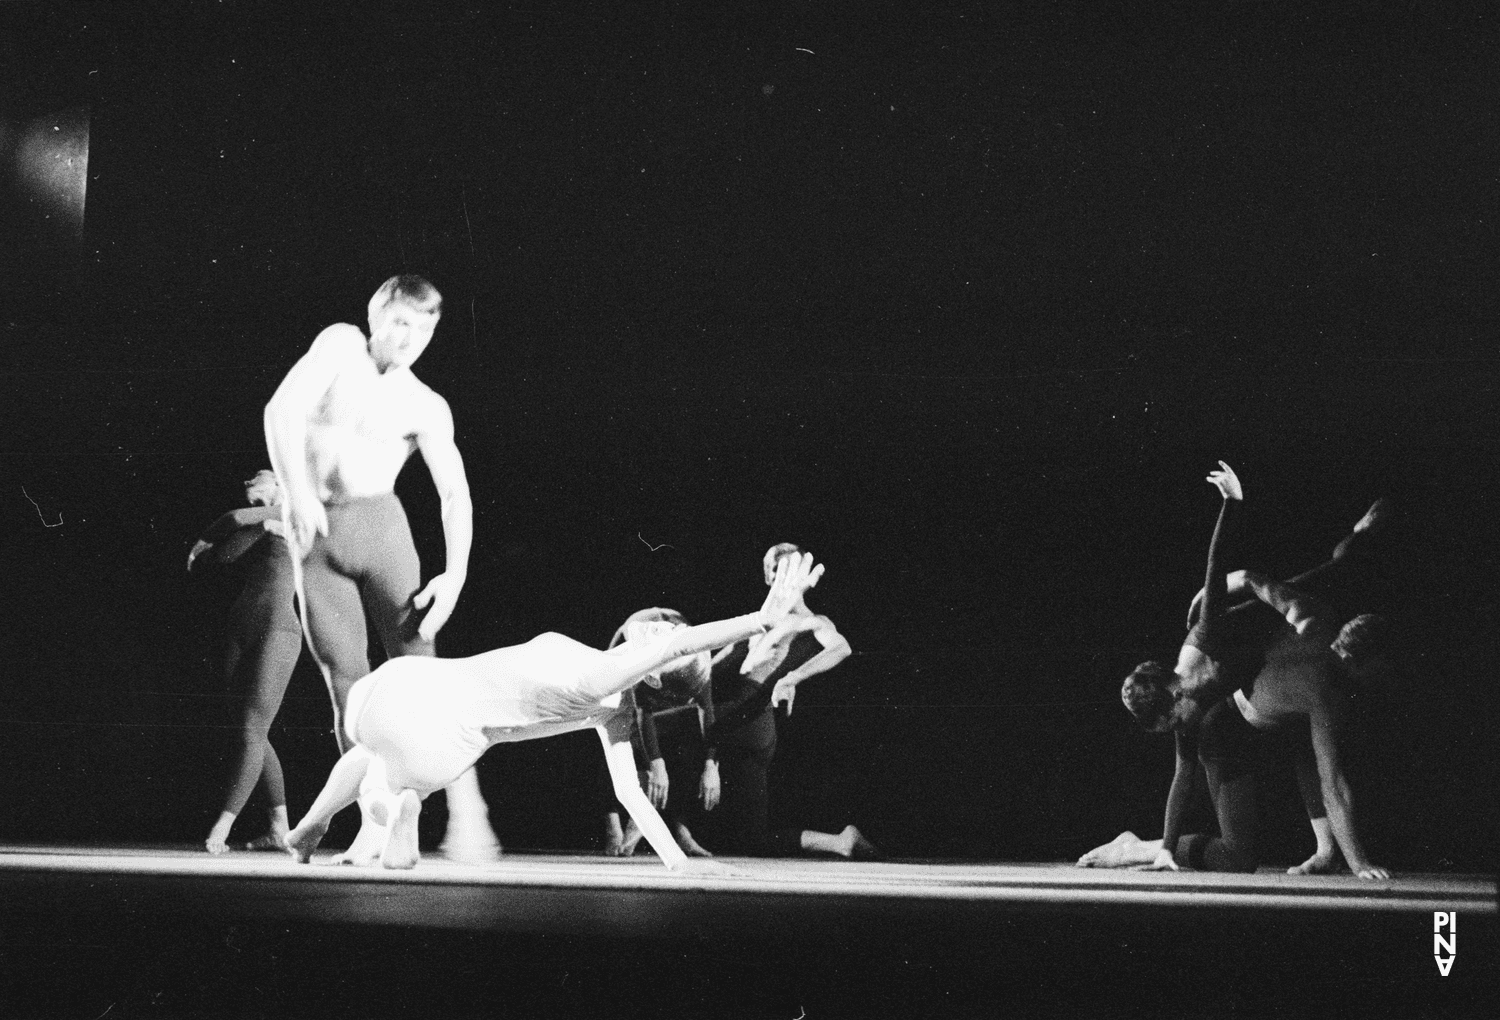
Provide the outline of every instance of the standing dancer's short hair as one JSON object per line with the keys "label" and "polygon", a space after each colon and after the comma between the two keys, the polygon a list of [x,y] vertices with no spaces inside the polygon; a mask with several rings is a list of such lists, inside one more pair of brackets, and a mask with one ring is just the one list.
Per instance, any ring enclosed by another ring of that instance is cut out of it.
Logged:
{"label": "standing dancer's short hair", "polygon": [[442,297],[435,287],[423,277],[412,274],[399,274],[386,280],[371,298],[368,307],[368,321],[372,330],[376,329],[390,306],[401,303],[421,312],[441,314]]}
{"label": "standing dancer's short hair", "polygon": [[803,551],[796,543],[783,542],[772,546],[766,553],[763,559],[763,568],[767,585],[771,583],[774,578],[777,564],[782,558]]}

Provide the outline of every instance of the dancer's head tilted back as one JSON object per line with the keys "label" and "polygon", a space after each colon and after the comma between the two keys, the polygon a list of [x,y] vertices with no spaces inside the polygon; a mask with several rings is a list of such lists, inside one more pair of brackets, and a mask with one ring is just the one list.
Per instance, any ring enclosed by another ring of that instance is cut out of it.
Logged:
{"label": "dancer's head tilted back", "polygon": [[417,360],[429,344],[441,314],[442,297],[432,284],[420,276],[402,273],[385,281],[372,297],[367,308],[370,331],[370,353],[382,371],[392,368],[407,368]]}
{"label": "dancer's head tilted back", "polygon": [[[689,626],[685,618],[675,610],[660,607],[641,610],[633,614],[616,630],[609,644],[613,648],[625,642],[649,641],[666,632]],[[709,682],[711,656],[707,651],[671,661],[660,670],[648,675],[645,682],[650,686],[659,688],[665,685],[688,694],[695,693]]]}

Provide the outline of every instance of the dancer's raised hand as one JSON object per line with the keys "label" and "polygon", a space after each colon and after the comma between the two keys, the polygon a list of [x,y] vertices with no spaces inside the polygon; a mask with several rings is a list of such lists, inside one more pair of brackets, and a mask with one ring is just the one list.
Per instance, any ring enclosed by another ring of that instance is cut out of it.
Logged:
{"label": "dancer's raised hand", "polygon": [[1207,481],[1218,489],[1225,500],[1243,500],[1243,492],[1241,484],[1232,468],[1226,462],[1219,460],[1220,470],[1211,471],[1207,477]]}
{"label": "dancer's raised hand", "polygon": [[815,564],[812,554],[799,552],[786,555],[779,560],[770,590],[761,609],[762,621],[766,626],[772,626],[789,614],[801,603],[803,592],[816,585],[824,570],[823,564]]}

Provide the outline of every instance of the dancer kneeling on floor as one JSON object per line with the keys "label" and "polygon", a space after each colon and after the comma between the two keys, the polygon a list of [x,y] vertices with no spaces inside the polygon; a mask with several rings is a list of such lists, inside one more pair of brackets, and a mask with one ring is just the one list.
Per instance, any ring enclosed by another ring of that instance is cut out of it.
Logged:
{"label": "dancer kneeling on floor", "polygon": [[[705,817],[704,843],[717,853],[770,857],[786,857],[806,853],[858,858],[878,856],[876,848],[851,824],[837,834],[799,828],[771,829],[769,822],[769,768],[776,750],[775,705],[784,704],[790,716],[799,683],[834,668],[852,653],[849,644],[828,617],[814,614],[801,598],[786,619],[768,633],[722,649],[714,658],[713,685],[716,719],[707,736],[720,761],[721,789],[720,805],[712,817]],[[783,560],[803,555],[795,544],[781,543],[770,548],[763,558],[763,571],[769,585]]]}
{"label": "dancer kneeling on floor", "polygon": [[594,649],[557,633],[546,633],[523,644],[460,659],[405,657],[388,661],[351,688],[344,726],[353,748],[341,758],[306,816],[288,836],[289,849],[300,861],[308,861],[336,813],[358,800],[363,811],[387,829],[379,857],[386,868],[412,868],[418,860],[417,823],[422,799],[466,771],[494,743],[534,739],[594,727],[602,740],[618,797],[668,868],[679,868],[687,859],[638,785],[629,732],[635,715],[632,687],[653,674],[690,665],[682,660],[768,630],[788,616],[824,571],[808,556],[789,556],[782,562],[761,610],[744,616],[691,627],[663,624],[643,628],[640,636],[608,652]]}
{"label": "dancer kneeling on floor", "polygon": [[[1207,870],[1254,871],[1259,861],[1255,840],[1255,783],[1251,749],[1260,730],[1291,729],[1299,784],[1317,842],[1316,854],[1292,872],[1311,873],[1332,870],[1336,842],[1352,872],[1367,880],[1389,878],[1389,871],[1369,862],[1356,823],[1352,793],[1343,768],[1349,684],[1373,656],[1360,647],[1377,622],[1367,615],[1350,622],[1340,633],[1336,616],[1326,603],[1301,590],[1252,571],[1223,572],[1223,543],[1244,494],[1233,471],[1224,463],[1208,478],[1225,500],[1209,551],[1207,574],[1196,619],[1174,671],[1155,661],[1142,664],[1125,680],[1121,700],[1146,729],[1176,734],[1177,766],[1167,803],[1162,840],[1142,841],[1129,832],[1081,857],[1079,865],[1177,870],[1181,864]],[[1220,827],[1219,837],[1180,834],[1199,764],[1204,768]],[[1245,610],[1228,611],[1229,597],[1249,592],[1259,599]],[[1375,522],[1369,517],[1356,526],[1356,536]]]}

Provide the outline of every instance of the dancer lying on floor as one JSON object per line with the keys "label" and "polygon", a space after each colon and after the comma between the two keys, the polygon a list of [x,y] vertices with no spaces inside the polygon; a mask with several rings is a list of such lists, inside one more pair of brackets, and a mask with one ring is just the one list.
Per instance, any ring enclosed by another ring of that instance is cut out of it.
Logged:
{"label": "dancer lying on floor", "polygon": [[602,740],[618,797],[668,868],[679,868],[687,859],[638,785],[629,732],[635,716],[632,687],[654,674],[688,665],[684,659],[767,630],[787,616],[824,571],[808,556],[792,556],[781,563],[771,590],[759,612],[704,625],[645,627],[643,636],[605,652],[551,632],[523,644],[460,659],[405,657],[388,661],[351,688],[345,727],[353,748],[336,764],[322,792],[288,838],[289,849],[302,862],[308,861],[336,813],[358,800],[363,811],[387,829],[378,858],[386,868],[412,868],[418,860],[417,823],[422,799],[474,765],[487,748],[496,743],[533,739],[594,727]]}
{"label": "dancer lying on floor", "polygon": [[[1146,729],[1176,734],[1177,760],[1161,841],[1142,841],[1127,833],[1079,859],[1083,866],[1143,866],[1176,871],[1181,864],[1208,870],[1254,871],[1259,861],[1255,844],[1255,783],[1245,724],[1259,731],[1307,725],[1309,743],[1295,752],[1299,783],[1319,847],[1313,857],[1293,871],[1308,873],[1332,870],[1334,842],[1355,874],[1368,879],[1388,878],[1390,872],[1369,862],[1356,825],[1353,797],[1343,766],[1349,680],[1354,671],[1344,662],[1374,621],[1361,617],[1339,634],[1338,619],[1327,604],[1298,589],[1250,571],[1222,572],[1223,546],[1244,493],[1228,464],[1208,477],[1225,500],[1211,543],[1199,617],[1182,648],[1175,671],[1153,661],[1140,665],[1124,683],[1121,700]],[[1219,837],[1181,835],[1198,765],[1202,763],[1221,829]],[[1228,611],[1230,597],[1248,593],[1277,612]]]}

